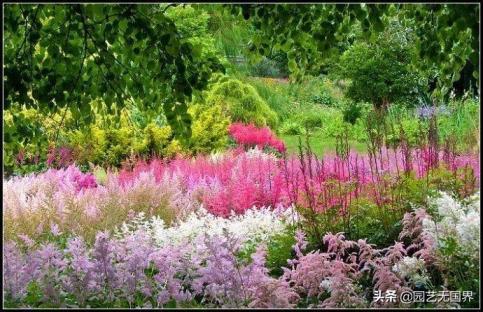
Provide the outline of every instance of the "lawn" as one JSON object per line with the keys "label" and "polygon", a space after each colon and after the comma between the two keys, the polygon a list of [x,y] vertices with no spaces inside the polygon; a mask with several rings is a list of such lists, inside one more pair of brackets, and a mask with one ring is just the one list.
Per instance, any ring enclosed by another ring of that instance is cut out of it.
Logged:
{"label": "lawn", "polygon": [[[309,137],[309,143],[311,147],[313,152],[318,156],[323,156],[327,152],[336,152],[336,138],[331,137],[331,138],[326,137],[319,131],[314,131]],[[280,138],[284,141],[288,154],[294,154],[298,153],[299,149],[299,136],[302,141],[302,145],[305,146],[306,139],[305,135],[280,135]],[[360,142],[353,140],[348,140],[350,148],[358,152],[364,152],[368,150],[365,143]]]}

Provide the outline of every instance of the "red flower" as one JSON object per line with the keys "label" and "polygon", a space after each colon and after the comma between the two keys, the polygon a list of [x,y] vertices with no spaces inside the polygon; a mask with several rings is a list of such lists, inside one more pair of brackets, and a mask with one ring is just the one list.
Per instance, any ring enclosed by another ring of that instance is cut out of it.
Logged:
{"label": "red flower", "polygon": [[230,135],[232,136],[236,143],[240,145],[251,146],[256,146],[260,148],[271,147],[275,149],[280,152],[285,152],[285,146],[283,142],[279,139],[273,133],[268,127],[258,128],[252,124],[234,123],[230,125],[228,130]]}

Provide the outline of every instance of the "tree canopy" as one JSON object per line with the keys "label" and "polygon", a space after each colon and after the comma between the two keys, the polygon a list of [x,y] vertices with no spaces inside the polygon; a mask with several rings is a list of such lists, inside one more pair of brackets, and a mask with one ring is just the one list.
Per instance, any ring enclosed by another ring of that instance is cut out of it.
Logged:
{"label": "tree canopy", "polygon": [[258,31],[251,44],[251,51],[264,55],[273,49],[287,52],[289,69],[296,78],[301,76],[306,72],[315,69],[332,55],[339,52],[337,42],[343,42],[351,34],[354,25],[360,25],[363,34],[371,40],[377,40],[377,35],[387,27],[390,18],[396,16],[404,25],[415,28],[417,52],[421,58],[420,70],[434,72],[433,77],[437,82],[436,95],[444,95],[448,93],[454,81],[459,79],[460,73],[468,62],[472,65],[474,78],[479,80],[479,4],[472,4],[309,4],[298,5],[284,4],[269,5],[265,4],[231,5],[232,11],[240,13],[253,24]]}
{"label": "tree canopy", "polygon": [[4,67],[5,109],[15,103],[37,108],[42,112],[70,109],[75,118],[89,120],[93,116],[90,102],[101,97],[109,111],[122,108],[127,101],[134,100],[141,107],[163,112],[169,123],[181,137],[190,137],[190,120],[186,104],[194,91],[203,89],[209,79],[211,72],[223,69],[215,57],[201,57],[201,52],[182,36],[171,19],[165,13],[166,5],[152,5],[38,4],[10,4],[5,6],[4,30],[5,36],[5,63]]}
{"label": "tree canopy", "polygon": [[[14,105],[37,109],[42,113],[61,112],[64,116],[68,110],[76,120],[90,122],[99,103],[110,113],[117,112],[130,102],[142,110],[164,115],[176,136],[187,139],[191,134],[191,119],[187,109],[193,92],[205,89],[212,72],[225,71],[218,54],[203,47],[208,46],[213,50],[213,44],[190,30],[198,29],[202,32],[208,28],[208,15],[199,16],[203,23],[197,24],[196,11],[168,11],[177,4],[6,4],[4,12],[4,64],[5,109]],[[254,4],[231,5],[222,6],[235,16],[244,17],[253,28],[253,37],[248,46],[255,56],[282,55],[292,76],[299,79],[306,73],[320,73],[334,56],[338,57],[353,45],[354,38],[364,36],[370,46],[395,18],[403,27],[414,30],[415,53],[420,57],[412,59],[413,68],[438,84],[434,95],[446,95],[464,70],[473,72],[474,79],[479,79],[479,6],[475,4]],[[175,18],[185,19],[184,23],[174,23]]]}
{"label": "tree canopy", "polygon": [[347,95],[355,101],[370,102],[377,108],[386,109],[390,103],[402,102],[414,105],[418,101],[418,97],[428,89],[425,76],[421,75],[411,66],[412,62],[418,58],[411,43],[414,38],[413,33],[401,27],[396,20],[392,25],[378,35],[377,42],[356,42],[342,54],[336,71],[340,77],[350,80],[347,90]]}

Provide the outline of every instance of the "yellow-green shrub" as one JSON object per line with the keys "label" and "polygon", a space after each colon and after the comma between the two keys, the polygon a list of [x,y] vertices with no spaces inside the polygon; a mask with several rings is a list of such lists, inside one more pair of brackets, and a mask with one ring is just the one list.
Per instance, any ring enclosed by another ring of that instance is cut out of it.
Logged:
{"label": "yellow-green shrub", "polygon": [[192,136],[190,142],[190,150],[195,153],[208,153],[212,151],[219,151],[224,149],[228,143],[227,128],[230,123],[230,119],[223,114],[221,105],[210,106],[206,104],[193,104],[188,111],[193,118],[192,127]]}
{"label": "yellow-green shrub", "polygon": [[277,126],[278,118],[276,114],[260,96],[254,87],[237,79],[230,78],[226,77],[217,77],[211,88],[207,93],[206,102],[209,106],[220,106],[224,115],[230,117],[232,122],[236,122],[253,123],[258,126],[268,126],[273,129]]}
{"label": "yellow-green shrub", "polygon": [[144,129],[143,133],[144,133],[143,137],[144,152],[158,155],[162,155],[164,150],[169,143],[172,136],[172,131],[170,127],[166,126],[160,127],[154,123],[149,123]]}
{"label": "yellow-green shrub", "polygon": [[66,133],[66,137],[67,145],[72,148],[75,156],[76,162],[81,165],[86,165],[90,162],[96,164],[107,166],[119,166],[128,157],[132,154],[166,156],[171,157],[182,151],[181,147],[178,141],[173,140],[173,134],[170,126],[159,126],[154,123],[150,123],[143,129],[138,129],[132,126],[126,125],[117,129],[113,128],[109,128],[105,129],[97,125],[91,125],[84,129]]}

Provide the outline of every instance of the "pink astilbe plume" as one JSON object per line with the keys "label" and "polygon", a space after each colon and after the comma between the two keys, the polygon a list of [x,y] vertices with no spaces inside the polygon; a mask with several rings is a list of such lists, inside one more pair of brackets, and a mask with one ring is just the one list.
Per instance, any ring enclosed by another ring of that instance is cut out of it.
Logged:
{"label": "pink astilbe plume", "polygon": [[345,236],[341,233],[333,234],[328,232],[323,238],[324,244],[327,244],[327,253],[336,255],[336,259],[342,259],[345,255],[347,250],[353,248],[357,246],[357,242],[345,240]]}
{"label": "pink astilbe plume", "polygon": [[20,299],[26,295],[27,286],[29,282],[37,277],[39,273],[39,263],[36,258],[23,254],[15,243],[11,242],[8,242],[3,245],[3,276],[4,294],[14,299]]}
{"label": "pink astilbe plume", "polygon": [[[168,223],[177,218],[182,218],[202,206],[213,215],[228,217],[233,214],[241,214],[254,207],[289,207],[293,204],[319,214],[334,212],[334,222],[347,218],[354,202],[360,199],[373,201],[380,209],[381,213],[387,213],[387,207],[393,207],[403,213],[404,196],[397,195],[391,190],[398,189],[403,171],[401,150],[383,150],[380,158],[351,152],[344,156],[327,154],[319,158],[309,152],[299,157],[287,155],[281,158],[258,149],[251,149],[246,151],[228,151],[220,155],[202,155],[192,158],[180,157],[170,160],[153,159],[149,162],[141,161],[116,173],[110,171],[100,184],[91,173],[83,173],[75,166],[59,169],[51,169],[43,173],[4,180],[4,214],[6,238],[18,240],[18,234],[26,234],[33,239],[47,231],[51,222],[57,224],[61,233],[82,233],[86,239],[93,240],[97,230],[111,229],[125,220],[128,211],[143,212],[148,216],[159,215]],[[441,157],[438,161],[424,159],[422,151],[412,150],[410,169],[418,179],[423,178],[431,166],[425,166],[426,160],[445,166],[447,161],[453,164],[450,168],[454,174],[466,175],[463,193],[471,192],[480,181],[470,173],[480,165],[475,155],[457,155]]]}
{"label": "pink astilbe plume", "polygon": [[140,230],[122,238],[119,242],[119,246],[117,250],[116,257],[118,264],[116,267],[118,279],[121,286],[122,296],[128,301],[130,305],[134,303],[136,293],[139,292],[146,296],[152,296],[152,287],[151,283],[147,278],[144,271],[149,268],[150,260],[149,255],[154,252],[152,238],[141,230]]}
{"label": "pink astilbe plume", "polygon": [[[426,257],[422,250],[434,251],[426,245],[420,223],[428,217],[424,210],[420,209],[405,215],[399,241],[384,249],[377,249],[366,241],[361,239],[357,241],[347,240],[342,233],[327,233],[319,244],[322,250],[310,250],[305,234],[299,230],[295,233],[294,259],[287,260],[288,267],[283,268],[284,274],[278,278],[269,275],[269,269],[266,262],[267,250],[265,243],[259,243],[249,259],[241,257],[250,245],[240,237],[225,228],[221,233],[204,232],[193,239],[190,235],[173,244],[170,240],[160,245],[149,226],[143,226],[111,236],[108,231],[98,232],[91,248],[82,237],[71,235],[64,250],[51,243],[45,244],[33,243],[28,236],[22,235],[23,243],[17,245],[9,240],[4,246],[4,296],[25,306],[29,285],[36,284],[40,287],[40,302],[60,306],[66,304],[65,298],[73,298],[81,308],[100,301],[109,306],[117,306],[120,301],[134,307],[139,305],[165,308],[174,301],[181,305],[195,302],[209,308],[293,308],[300,304],[315,308],[408,307],[399,300],[401,293],[418,286],[401,268],[406,260],[417,260],[424,268],[418,267],[421,273],[425,271]],[[395,300],[369,303],[372,296],[394,290]],[[134,222],[137,217],[131,216]]]}
{"label": "pink astilbe plume", "polygon": [[297,259],[297,264],[293,267],[291,271],[285,271],[284,278],[288,279],[295,290],[310,297],[314,296],[315,297],[319,295],[323,290],[320,283],[331,276],[332,272],[332,264],[330,260],[330,256],[325,253],[321,253],[316,251],[307,254]]}
{"label": "pink astilbe plume", "polygon": [[433,237],[423,229],[423,221],[431,218],[423,208],[419,208],[413,212],[409,212],[404,215],[403,222],[403,228],[399,235],[399,239],[406,239],[409,243],[406,249],[408,253],[421,258],[428,264],[434,263],[435,257],[435,253],[436,243]]}
{"label": "pink astilbe plume", "polygon": [[406,256],[407,252],[405,248],[403,243],[399,242],[395,242],[395,244],[385,249],[387,251],[383,260],[385,265],[390,266],[394,265]]}
{"label": "pink astilbe plume", "polygon": [[116,253],[118,247],[114,241],[110,239],[108,232],[99,232],[96,236],[95,244],[92,252],[93,256],[93,271],[95,275],[95,282],[103,291],[102,295],[104,300],[109,302],[114,300],[115,292],[120,285],[120,280],[117,274],[117,270],[114,262]]}
{"label": "pink astilbe plume", "polygon": [[[155,251],[149,255],[149,259],[153,264],[153,268],[158,271],[153,277],[155,282],[153,286],[153,293],[156,293],[156,301],[158,307],[162,307],[173,298],[180,302],[188,301],[192,299],[196,291],[195,280],[198,276],[197,272],[199,268],[199,261],[185,256],[190,249],[189,246],[182,245],[180,246],[169,246]],[[188,289],[191,284],[192,290]]]}
{"label": "pink astilbe plume", "polygon": [[357,293],[354,278],[357,270],[351,265],[338,260],[332,262],[333,266],[333,271],[331,275],[327,280],[329,285],[328,290],[330,294],[329,298],[325,299],[319,306],[322,308],[349,308],[364,307],[366,303],[360,294]]}
{"label": "pink astilbe plume", "polygon": [[76,237],[70,239],[67,244],[67,247],[65,251],[64,261],[66,262],[66,273],[68,272],[63,280],[63,284],[66,290],[74,295],[81,306],[83,306],[88,298],[96,291],[100,290],[99,289],[95,280],[94,271],[95,266],[88,254],[87,248],[82,238]]}
{"label": "pink astilbe plume", "polygon": [[49,243],[41,246],[32,256],[38,259],[39,266],[37,280],[43,293],[43,302],[51,302],[55,304],[60,304],[61,288],[62,281],[61,272],[66,268],[66,263],[60,250],[54,245]]}
{"label": "pink astilbe plume", "polygon": [[285,152],[285,146],[283,142],[275,136],[272,132],[268,127],[258,128],[252,124],[234,123],[229,126],[228,131],[235,141],[238,144],[251,147],[256,146],[260,148],[271,147],[275,149],[280,152]]}
{"label": "pink astilbe plume", "polygon": [[248,294],[246,276],[244,277],[241,272],[241,266],[235,257],[235,253],[239,250],[240,246],[238,242],[233,238],[228,236],[221,236],[214,239],[207,237],[203,240],[201,253],[204,249],[207,255],[206,262],[206,266],[201,267],[198,271],[200,277],[195,281],[194,286],[195,291],[204,294],[204,300],[216,306],[229,307],[241,307],[243,303],[249,299]]}
{"label": "pink astilbe plume", "polygon": [[364,306],[365,302],[361,295],[356,290],[356,280],[358,277],[358,264],[355,258],[349,255],[345,258],[344,255],[346,250],[357,247],[357,243],[352,241],[346,241],[344,237],[341,233],[334,235],[329,233],[324,238],[324,242],[328,245],[329,253],[323,253],[317,250],[304,255],[303,252],[307,243],[302,233],[298,232],[296,236],[296,243],[293,248],[296,252],[297,258],[289,261],[292,269],[284,268],[284,275],[280,278],[288,282],[293,289],[303,296],[314,297],[320,299],[324,294],[328,294],[328,298],[319,302],[315,307],[328,308],[353,307],[359,307]]}
{"label": "pink astilbe plume", "polygon": [[73,150],[68,147],[63,146],[63,147],[56,148],[54,147],[50,147],[48,152],[47,154],[46,165],[49,167],[66,167],[70,165],[74,162],[74,159]]}
{"label": "pink astilbe plume", "polygon": [[372,265],[373,264],[373,260],[377,255],[377,251],[374,249],[375,245],[367,243],[367,241],[362,239],[359,239],[357,243],[359,250],[358,256],[359,258],[359,264],[360,262],[359,268],[361,271],[369,269],[368,266]]}
{"label": "pink astilbe plume", "polygon": [[379,291],[384,294],[389,290],[395,291],[396,297],[395,302],[386,302],[383,300],[378,301],[374,301],[370,306],[379,307],[393,307],[398,306],[401,304],[399,300],[400,294],[404,291],[410,291],[412,290],[405,285],[404,281],[399,278],[394,272],[392,272],[390,267],[385,265],[382,261],[378,260],[375,262],[376,266],[374,272],[373,278],[374,286],[374,291]]}
{"label": "pink astilbe plume", "polygon": [[282,308],[280,309],[294,308],[296,304],[300,299],[300,296],[294,291],[290,288],[288,282],[277,279],[271,278],[266,278],[258,284],[254,291],[253,297],[255,298],[248,306],[249,308],[260,309],[275,309]]}
{"label": "pink astilbe plume", "polygon": [[266,258],[266,251],[264,246],[259,246],[254,254],[251,255],[252,262],[242,270],[242,274],[247,276],[246,281],[246,286],[250,300],[248,307],[253,308],[293,308],[300,298],[300,296],[290,288],[288,283],[281,279],[277,279],[273,278],[268,275],[268,270],[265,266]]}

